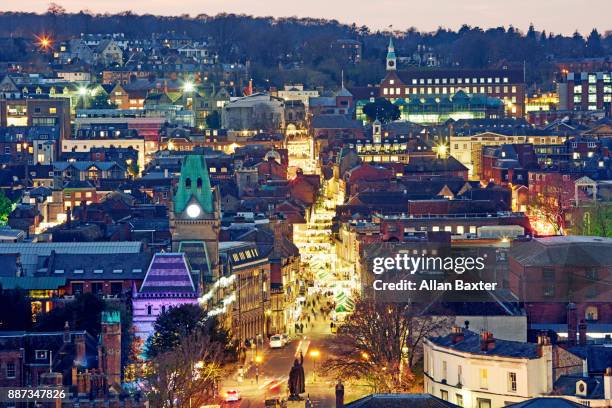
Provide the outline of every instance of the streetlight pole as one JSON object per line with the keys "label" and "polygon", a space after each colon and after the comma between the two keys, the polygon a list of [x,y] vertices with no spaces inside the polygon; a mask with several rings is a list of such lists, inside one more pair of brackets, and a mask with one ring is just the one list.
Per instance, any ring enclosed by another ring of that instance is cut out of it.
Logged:
{"label": "streetlight pole", "polygon": [[320,354],[319,350],[313,350],[309,353],[313,361],[313,383],[317,382],[316,381],[316,360],[319,356]]}

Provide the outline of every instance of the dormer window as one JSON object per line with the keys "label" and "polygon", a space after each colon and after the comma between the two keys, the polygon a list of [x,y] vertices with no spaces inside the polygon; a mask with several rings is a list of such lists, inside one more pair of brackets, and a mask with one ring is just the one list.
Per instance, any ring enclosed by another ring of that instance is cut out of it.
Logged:
{"label": "dormer window", "polygon": [[576,395],[579,396],[586,397],[587,393],[587,385],[585,381],[581,380],[580,380],[576,382]]}
{"label": "dormer window", "polygon": [[202,180],[203,179],[199,178],[197,180],[197,189],[200,190],[202,189]]}
{"label": "dormer window", "polygon": [[191,189],[191,179],[189,178],[187,178],[185,182],[185,186],[187,189]]}

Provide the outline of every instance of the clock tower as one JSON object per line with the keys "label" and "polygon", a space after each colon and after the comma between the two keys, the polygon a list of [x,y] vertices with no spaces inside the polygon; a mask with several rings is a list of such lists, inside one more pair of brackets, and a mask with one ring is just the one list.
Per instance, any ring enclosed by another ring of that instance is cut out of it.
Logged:
{"label": "clock tower", "polygon": [[397,58],[394,49],[394,45],[391,37],[389,40],[388,51],[386,59],[386,70],[389,71],[395,71],[397,68]]}
{"label": "clock tower", "polygon": [[192,273],[197,274],[201,290],[207,285],[217,280],[219,276],[218,267],[219,253],[218,248],[220,224],[220,202],[217,191],[211,187],[207,165],[203,155],[187,155],[182,165],[179,181],[172,199],[172,207],[170,211],[170,230],[172,237],[172,252],[184,252],[191,267]]}

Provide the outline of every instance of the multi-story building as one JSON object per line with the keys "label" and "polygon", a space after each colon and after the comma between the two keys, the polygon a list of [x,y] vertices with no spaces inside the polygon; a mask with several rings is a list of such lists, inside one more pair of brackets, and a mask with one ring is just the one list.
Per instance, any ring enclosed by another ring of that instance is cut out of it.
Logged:
{"label": "multi-story building", "polygon": [[0,162],[14,164],[39,164],[48,165],[55,161],[57,157],[60,135],[60,126],[9,126],[11,127],[0,128]]}
{"label": "multi-story building", "polygon": [[70,101],[66,98],[49,98],[45,99],[33,98],[27,98],[23,99],[9,99],[11,100],[0,99],[0,127],[15,126],[43,126],[52,127],[57,126],[60,131],[60,139],[62,140],[70,137],[71,133],[70,114]]}
{"label": "multi-story building", "polygon": [[[554,395],[557,382],[576,375],[582,377],[584,361],[579,357],[551,343],[547,336],[538,336],[538,344],[496,339],[490,331],[484,331],[479,334],[459,327],[453,327],[452,333],[442,336],[431,336],[424,341],[424,383],[425,391],[442,399],[467,408],[499,408],[540,396]],[[566,397],[577,402],[588,400],[586,394]],[[589,406],[606,406],[597,404],[595,399]],[[605,403],[602,397],[598,403]]]}
{"label": "multi-story building", "polygon": [[559,109],[564,110],[593,111],[604,111],[607,116],[612,115],[612,71],[608,70],[600,72],[569,72],[563,75],[560,82],[558,83]]}
{"label": "multi-story building", "polygon": [[409,98],[421,98],[436,95],[452,95],[460,91],[470,94],[480,94],[501,99],[506,107],[506,112],[509,116],[522,117],[525,112],[525,92],[526,88],[523,70],[513,69],[487,69],[475,70],[453,69],[421,69],[397,70],[397,58],[392,40],[389,41],[386,68],[387,72],[380,85],[380,96],[388,99]]}
{"label": "multi-story building", "polygon": [[482,172],[482,150],[484,146],[498,146],[506,144],[514,144],[529,143],[534,145],[551,144],[560,144],[564,142],[566,138],[565,136],[551,134],[535,135],[508,135],[487,131],[479,134],[462,136],[463,135],[451,135],[450,140],[450,154],[468,168],[468,176],[472,179],[477,179]]}

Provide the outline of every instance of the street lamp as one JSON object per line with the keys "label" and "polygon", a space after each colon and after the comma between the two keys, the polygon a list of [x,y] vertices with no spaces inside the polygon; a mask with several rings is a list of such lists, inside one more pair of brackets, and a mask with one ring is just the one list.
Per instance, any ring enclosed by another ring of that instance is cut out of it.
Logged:
{"label": "street lamp", "polygon": [[315,350],[311,350],[309,354],[310,356],[313,360],[313,384],[316,380],[316,360],[320,355],[320,354],[319,350],[313,349]]}
{"label": "street lamp", "polygon": [[256,355],[255,360],[256,365],[255,368],[255,374],[256,384],[258,384],[259,372],[259,366],[262,361],[263,361],[263,358],[260,354]]}
{"label": "street lamp", "polygon": [[189,81],[188,81],[183,84],[183,91],[187,93],[190,93],[194,91],[195,90],[195,86],[193,82]]}

